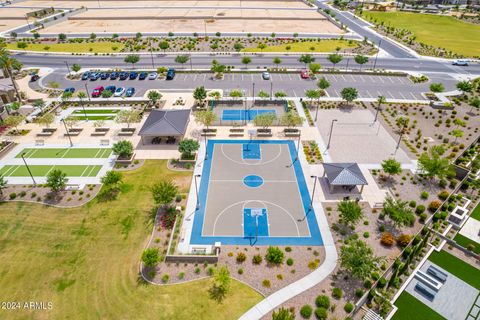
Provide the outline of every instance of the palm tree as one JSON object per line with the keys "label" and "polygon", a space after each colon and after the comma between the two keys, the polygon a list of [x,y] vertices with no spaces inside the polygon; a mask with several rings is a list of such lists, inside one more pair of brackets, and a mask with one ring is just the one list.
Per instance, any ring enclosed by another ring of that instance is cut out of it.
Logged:
{"label": "palm tree", "polygon": [[378,104],[375,116],[374,123],[376,122],[378,118],[378,114],[381,109],[381,105],[384,103],[386,103],[386,97],[381,95],[379,97],[378,95],[377,102]]}
{"label": "palm tree", "polygon": [[6,72],[7,76],[11,79],[17,98],[20,102],[22,101],[21,96],[14,78],[12,75],[12,70],[14,66],[14,65],[19,64],[18,60],[15,59],[11,57],[9,53],[4,47],[0,47],[0,68],[1,68]]}
{"label": "palm tree", "polygon": [[82,91],[80,91],[79,93],[78,91],[77,97],[79,98],[80,104],[84,112],[84,116],[85,116],[87,123],[88,121],[88,117],[86,113],[86,111],[84,105],[84,99],[88,97],[87,96],[86,92]]}

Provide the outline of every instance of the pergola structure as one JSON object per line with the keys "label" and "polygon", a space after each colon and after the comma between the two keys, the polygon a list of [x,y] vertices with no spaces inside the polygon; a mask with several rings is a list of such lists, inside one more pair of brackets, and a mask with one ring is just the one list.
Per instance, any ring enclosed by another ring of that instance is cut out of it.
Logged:
{"label": "pergola structure", "polygon": [[162,110],[152,110],[139,132],[143,144],[155,142],[155,140],[160,142],[162,138],[166,138],[167,144],[170,141],[174,141],[178,138],[180,139],[185,135],[190,117],[190,109],[164,109]]}
{"label": "pergola structure", "polygon": [[337,188],[342,188],[343,193],[346,191],[351,192],[355,187],[360,186],[360,194],[362,193],[364,185],[367,185],[368,183],[360,169],[357,163],[324,163],[324,177],[326,177],[330,192],[334,193],[339,189]]}

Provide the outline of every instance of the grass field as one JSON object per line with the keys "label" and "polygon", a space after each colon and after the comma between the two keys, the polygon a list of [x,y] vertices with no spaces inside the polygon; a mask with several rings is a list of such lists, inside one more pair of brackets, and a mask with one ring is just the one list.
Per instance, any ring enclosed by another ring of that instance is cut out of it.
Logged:
{"label": "grass field", "polygon": [[[323,40],[319,41],[314,41],[298,42],[280,45],[272,46],[267,46],[265,49],[261,50],[258,48],[247,48],[241,51],[248,52],[335,52],[338,47],[342,49],[349,48],[354,48],[358,46],[357,42],[348,43],[350,41],[334,40]],[[291,50],[287,50],[287,46],[291,46]],[[311,49],[313,46],[314,50]]]}
{"label": "grass field", "polygon": [[119,112],[121,110],[117,109],[86,109],[85,111],[81,110],[75,110],[71,113],[74,114],[79,114],[81,115],[86,113],[87,115],[90,114],[115,114]]}
{"label": "grass field", "polygon": [[21,158],[22,153],[25,153],[24,158],[107,158],[112,154],[112,150],[108,148],[24,148],[20,153],[16,155],[16,158]]}
{"label": "grass field", "polygon": [[[30,170],[34,177],[45,177],[51,170],[58,169],[65,173],[67,177],[95,177],[98,173],[102,167],[101,165],[29,165]],[[0,169],[0,176],[11,177],[29,177],[30,175],[26,166],[22,165],[6,165]]]}
{"label": "grass field", "polygon": [[[116,42],[96,42],[94,43],[67,43],[33,44],[28,43],[27,48],[23,49],[19,49],[16,43],[11,43],[7,44],[7,49],[12,50],[42,51],[45,52],[64,52],[87,53],[89,52],[94,53],[109,53],[118,52],[124,48],[124,44]],[[117,47],[117,50],[113,50],[112,47]],[[46,50],[47,46],[50,49]]]}
{"label": "grass field", "polygon": [[445,48],[459,54],[466,56],[480,56],[480,25],[463,22],[453,17],[401,12],[378,12],[364,11],[363,15],[368,18],[371,17],[375,19],[379,22],[383,21],[386,26],[390,25],[397,28],[410,30],[417,37],[416,41],[425,43],[436,47]]}
{"label": "grass field", "polygon": [[480,221],[480,204],[478,204],[471,214],[470,217],[475,219],[479,221]]}
{"label": "grass field", "polygon": [[436,264],[450,273],[479,290],[480,290],[480,270],[461,260],[447,252],[442,250],[443,251],[437,252],[435,251],[430,255],[429,260]]}
{"label": "grass field", "polygon": [[465,248],[468,248],[469,244],[473,244],[475,247],[473,251],[474,252],[478,254],[480,254],[480,244],[458,233],[455,237],[454,240],[458,244]]}
{"label": "grass field", "polygon": [[392,318],[392,320],[431,320],[441,320],[446,319],[410,294],[408,292],[404,291],[398,298],[395,303],[398,309]]}
{"label": "grass field", "polygon": [[77,121],[88,120],[94,120],[92,121],[99,120],[114,120],[116,116],[114,115],[109,116],[105,115],[87,115],[87,117],[78,115],[79,116],[69,116],[68,119],[79,120]]}
{"label": "grass field", "polygon": [[25,203],[0,203],[1,218],[0,226],[0,301],[51,301],[54,309],[43,311],[15,310],[0,310],[0,319],[139,319],[186,320],[190,319],[213,320],[237,319],[240,315],[262,299],[260,295],[246,285],[233,281],[231,289],[223,303],[216,303],[208,297],[209,279],[181,285],[165,286],[148,285],[139,280],[139,257],[152,231],[152,217],[150,213],[153,205],[149,187],[161,179],[172,179],[180,186],[181,192],[187,192],[191,179],[191,172],[170,172],[166,167],[166,161],[147,161],[140,169],[123,173],[124,179],[120,194],[115,201],[101,202],[95,199],[80,208],[64,209]]}

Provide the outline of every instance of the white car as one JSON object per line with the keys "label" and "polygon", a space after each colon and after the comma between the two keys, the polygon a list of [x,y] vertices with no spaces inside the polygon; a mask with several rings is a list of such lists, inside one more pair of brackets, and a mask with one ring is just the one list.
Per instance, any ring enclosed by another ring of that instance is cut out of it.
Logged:
{"label": "white car", "polygon": [[121,87],[119,87],[115,90],[114,95],[114,97],[118,97],[122,96],[125,92],[125,88]]}
{"label": "white car", "polygon": [[464,59],[459,59],[452,62],[452,65],[461,66],[467,66],[469,65],[469,61]]}
{"label": "white car", "polygon": [[262,78],[265,80],[270,80],[270,73],[268,72],[263,72],[262,74]]}
{"label": "white car", "polygon": [[148,77],[149,80],[154,80],[156,79],[158,75],[157,72],[153,72],[149,74]]}

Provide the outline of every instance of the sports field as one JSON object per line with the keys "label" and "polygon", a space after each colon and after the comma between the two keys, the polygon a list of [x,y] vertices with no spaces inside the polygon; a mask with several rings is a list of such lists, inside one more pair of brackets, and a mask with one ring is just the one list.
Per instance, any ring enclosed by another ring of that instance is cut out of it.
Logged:
{"label": "sports field", "polygon": [[379,23],[383,21],[385,26],[392,26],[396,28],[410,30],[417,36],[416,41],[431,45],[436,47],[445,48],[459,54],[466,56],[480,56],[480,25],[460,21],[453,17],[428,14],[424,14],[400,12],[376,12],[364,11],[363,16],[369,20],[374,19]]}
{"label": "sports field", "polygon": [[21,158],[21,155],[24,154],[24,158],[107,158],[112,154],[112,150],[108,148],[26,148],[16,155],[16,158]]}
{"label": "sports field", "polygon": [[[119,42],[100,42],[90,43],[86,42],[82,43],[56,43],[46,44],[38,43],[36,44],[28,43],[26,48],[24,50],[31,51],[58,52],[76,52],[83,53],[81,52],[89,53],[87,52],[96,53],[108,53],[119,52],[124,48],[124,44]],[[18,48],[16,43],[7,43],[7,50],[23,50]]]}
{"label": "sports field", "polygon": [[117,109],[87,109],[85,110],[86,111],[78,109],[80,110],[75,110],[71,113],[74,114],[81,114],[79,115],[86,114],[115,114],[119,112],[121,110]]}
{"label": "sports field", "polygon": [[68,117],[68,119],[73,120],[79,120],[77,121],[86,120],[93,120],[91,121],[100,120],[114,120],[116,116],[114,115],[87,115],[87,117],[79,115],[77,116],[72,116]]}
{"label": "sports field", "polygon": [[[45,177],[51,171],[55,169],[60,170],[65,173],[67,177],[95,177],[98,173],[102,167],[101,165],[29,165],[30,170],[33,176],[40,177]],[[27,167],[23,165],[6,165],[0,169],[0,176],[11,177],[26,177],[30,176]]]}
{"label": "sports field", "polygon": [[[339,40],[333,39],[329,39],[327,40],[315,41],[295,42],[279,45],[272,46],[268,46],[264,49],[254,48],[247,48],[241,51],[248,52],[335,52],[337,48],[345,49],[358,47],[358,42],[354,41]],[[287,51],[287,46],[289,48]]]}

